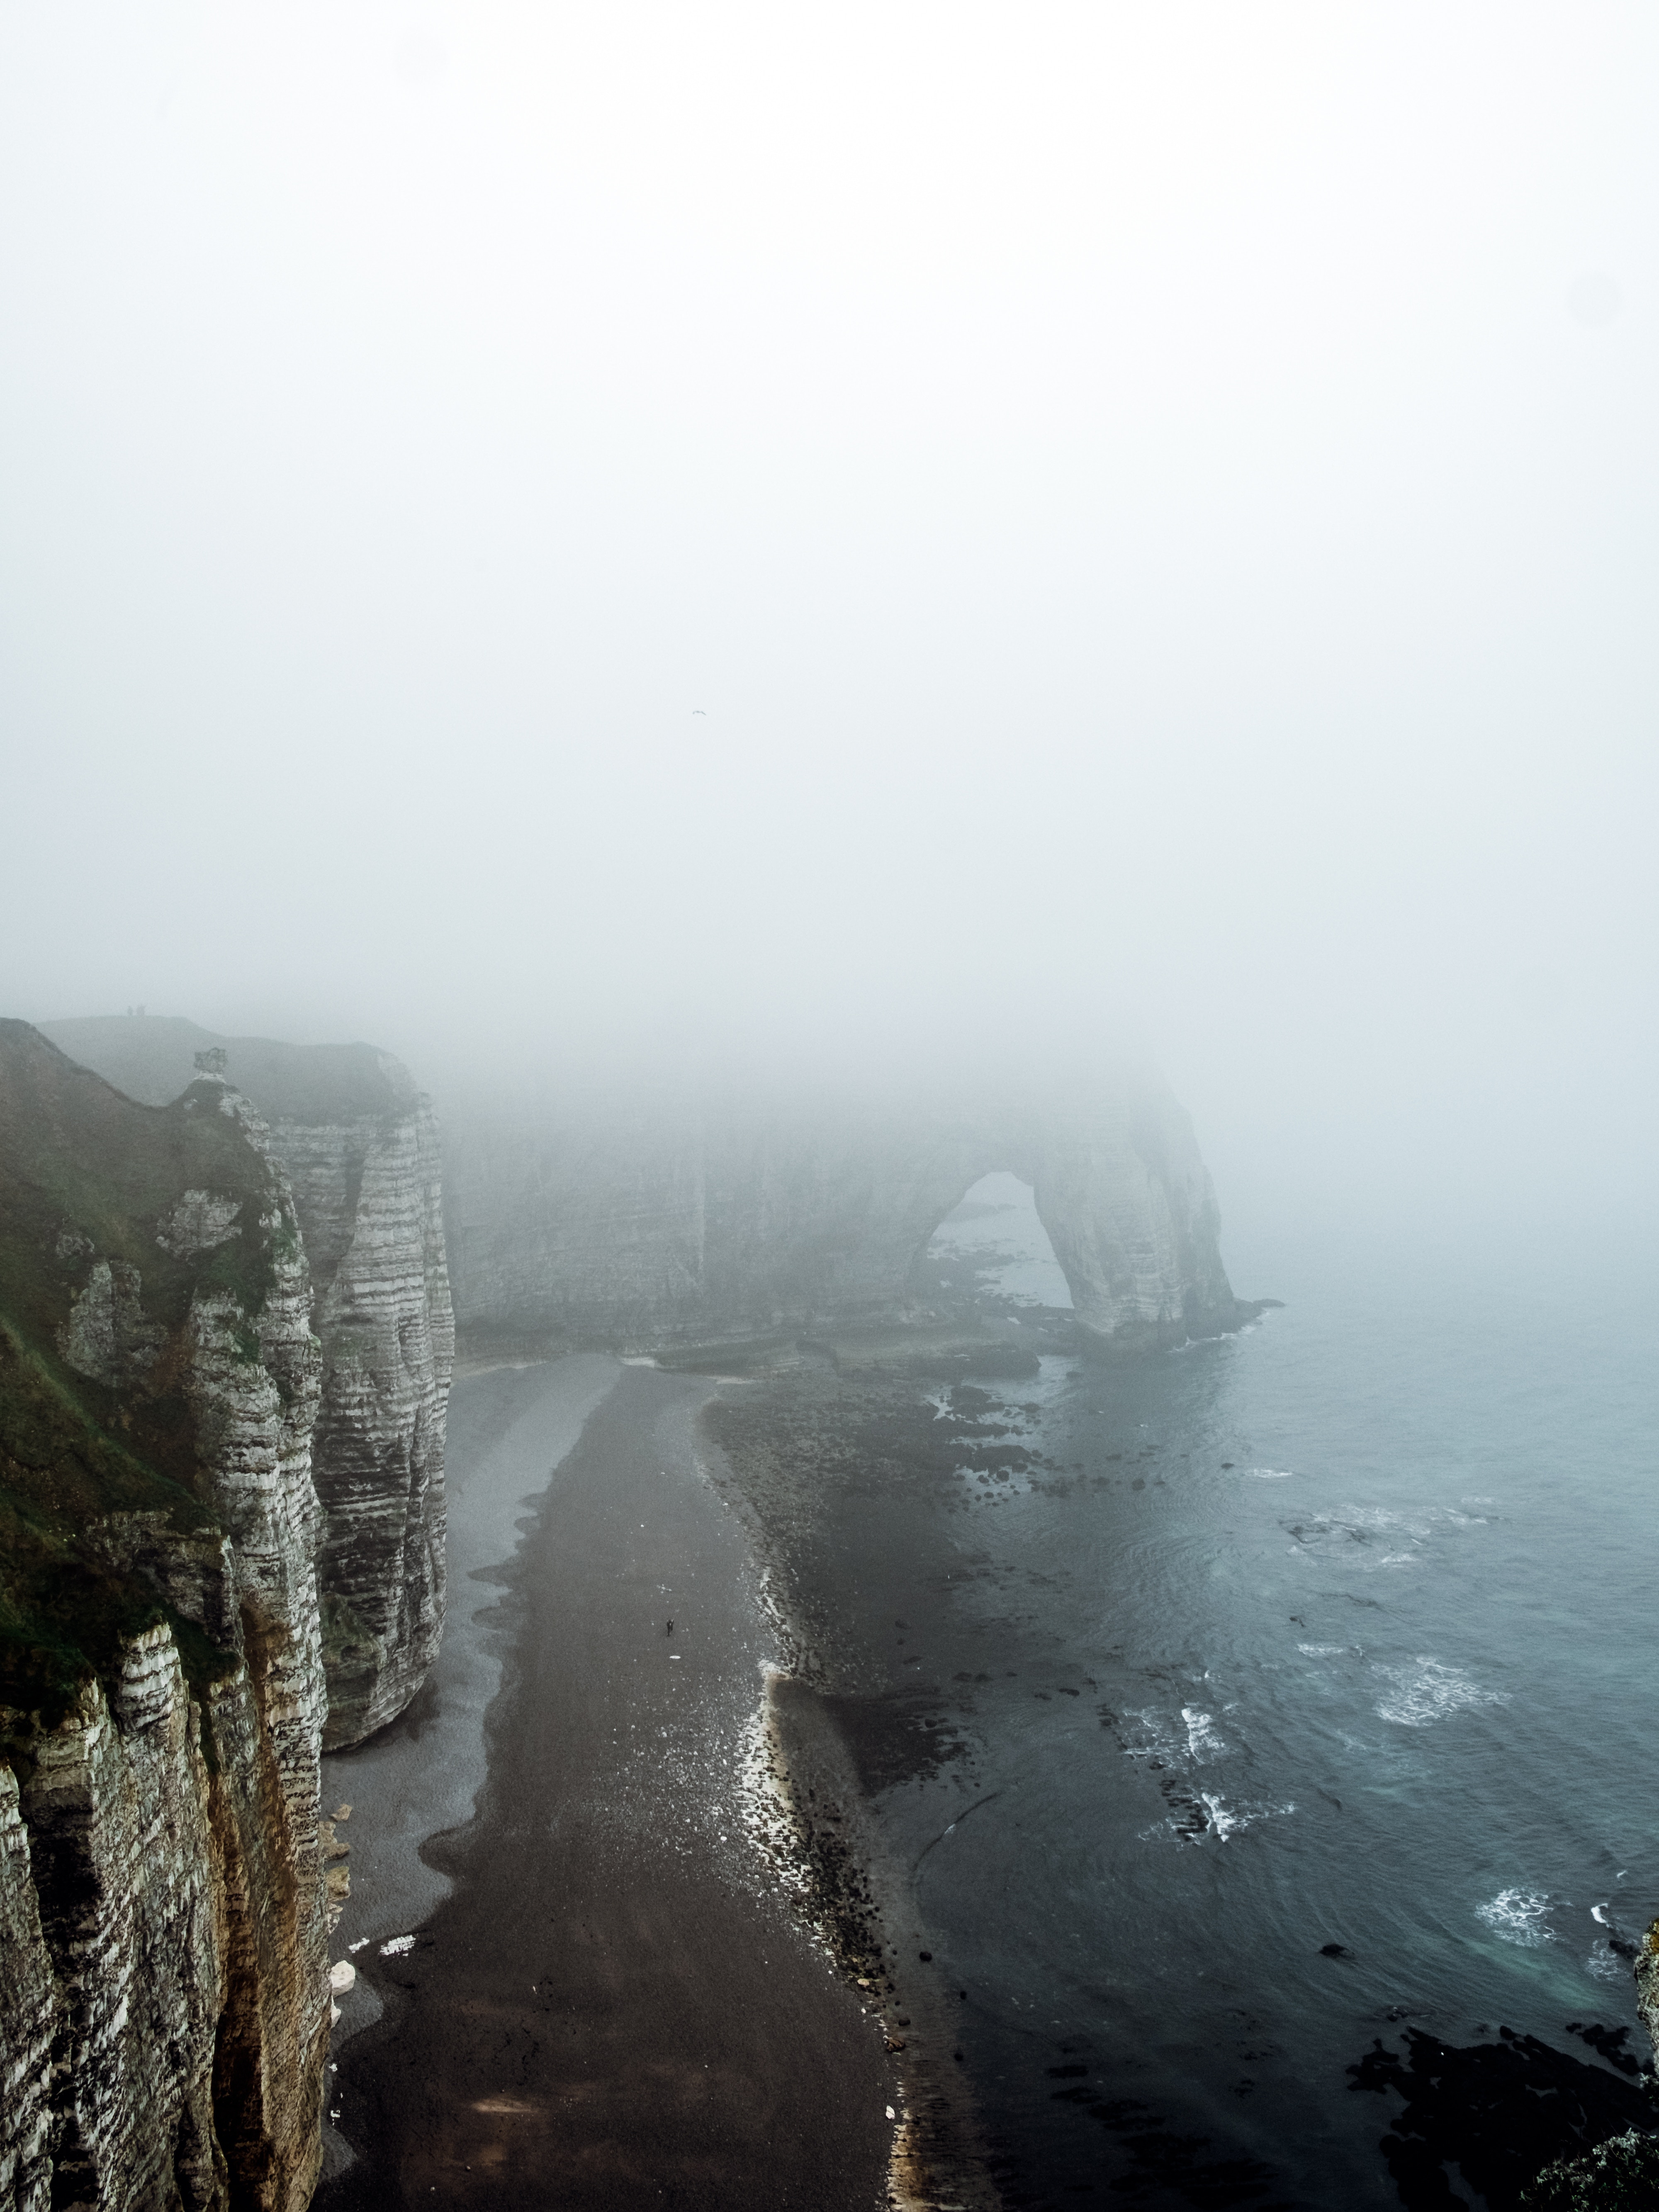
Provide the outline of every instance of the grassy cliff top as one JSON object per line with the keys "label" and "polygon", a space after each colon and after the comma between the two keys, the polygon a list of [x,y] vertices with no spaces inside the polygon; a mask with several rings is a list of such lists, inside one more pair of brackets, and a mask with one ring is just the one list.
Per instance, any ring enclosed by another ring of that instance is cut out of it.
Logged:
{"label": "grassy cliff top", "polygon": [[88,1018],[42,1024],[40,1030],[74,1060],[94,1070],[134,1100],[159,1106],[175,1099],[194,1079],[196,1054],[215,1047],[226,1053],[226,1078],[269,1119],[319,1124],[405,1112],[417,1096],[413,1080],[399,1061],[365,1043],[300,1046],[265,1038],[230,1036],[214,1032],[182,1018],[146,1015]]}
{"label": "grassy cliff top", "polygon": [[[276,1190],[269,1164],[222,1105],[221,1085],[202,1081],[165,1108],[137,1104],[21,1021],[0,1021],[0,1704],[56,1716],[81,1678],[108,1668],[120,1638],[167,1614],[156,1592],[140,1575],[112,1573],[92,1560],[84,1541],[88,1525],[112,1514],[159,1513],[180,1533],[210,1530],[214,1516],[201,1493],[193,1420],[183,1388],[188,1358],[183,1327],[198,1287],[230,1291],[253,1316],[270,1279]],[[101,1380],[65,1353],[76,1297],[98,1297],[100,1270],[112,1270],[124,1291],[123,1325],[138,1355]],[[212,1194],[229,1224],[208,1250],[167,1249],[158,1237],[189,1192]]]}

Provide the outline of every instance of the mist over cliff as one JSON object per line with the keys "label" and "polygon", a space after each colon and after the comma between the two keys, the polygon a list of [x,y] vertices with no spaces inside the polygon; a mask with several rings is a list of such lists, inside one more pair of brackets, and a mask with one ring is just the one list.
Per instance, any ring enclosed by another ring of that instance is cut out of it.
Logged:
{"label": "mist over cliff", "polygon": [[1085,1033],[1139,1037],[1193,1111],[1239,1234],[1286,1216],[1441,1219],[1650,1210],[1653,954],[1650,566],[1656,357],[1655,21],[1642,9],[1054,8],[1022,24],[989,8],[807,11],[629,4],[601,14],[376,3],[258,17],[109,7],[6,15],[0,105],[8,335],[0,358],[0,696],[15,840],[0,890],[0,1002],[32,1019],[151,1007],[232,1034],[384,1042],[444,1098],[522,1077],[794,1063],[809,1085],[981,1036],[1016,1060]]}

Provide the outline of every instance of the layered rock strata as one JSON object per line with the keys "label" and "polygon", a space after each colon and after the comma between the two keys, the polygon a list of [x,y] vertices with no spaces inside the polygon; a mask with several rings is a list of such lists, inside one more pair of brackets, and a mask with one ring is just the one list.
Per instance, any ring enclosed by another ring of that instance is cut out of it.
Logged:
{"label": "layered rock strata", "polygon": [[463,1340],[475,1349],[618,1344],[636,1349],[905,1319],[916,1304],[915,1267],[935,1228],[981,1175],[1006,1168],[1030,1183],[1087,1340],[1115,1352],[1158,1346],[1236,1326],[1250,1311],[1235,1300],[1218,1254],[1218,1207],[1188,1117],[1162,1079],[1146,1068],[1117,1065],[1016,1088],[990,1079],[860,1102],[813,1101],[758,1109],[751,1101],[645,1114],[605,1106],[483,1103],[447,1109],[445,1177],[451,1267]]}
{"label": "layered rock strata", "polygon": [[436,1653],[445,1612],[443,1445],[454,1334],[443,1229],[438,1135],[430,1105],[398,1061],[365,1045],[300,1048],[268,1040],[222,1036],[185,1021],[150,1016],[47,1024],[46,1035],[131,1097],[159,1105],[177,1096],[191,1080],[198,1055],[215,1062],[260,1111],[291,1188],[312,1276],[312,1325],[323,1347],[320,1404],[312,1443],[313,1475],[324,1516],[319,1562],[328,1692],[327,1747],[358,1741],[397,1716],[419,1687]]}
{"label": "layered rock strata", "polygon": [[1638,1948],[1633,1968],[1639,2016],[1654,2047],[1656,2065],[1659,2067],[1659,1918],[1650,1924]]}
{"label": "layered rock strata", "polygon": [[28,2212],[168,2205],[299,2212],[314,2182],[329,1996],[318,1792],[324,1697],[315,1558],[321,1521],[309,1462],[322,1361],[310,1324],[311,1285],[290,1188],[258,1115],[221,1081],[204,1079],[161,1110],[125,1099],[21,1023],[0,1023],[0,2196]]}

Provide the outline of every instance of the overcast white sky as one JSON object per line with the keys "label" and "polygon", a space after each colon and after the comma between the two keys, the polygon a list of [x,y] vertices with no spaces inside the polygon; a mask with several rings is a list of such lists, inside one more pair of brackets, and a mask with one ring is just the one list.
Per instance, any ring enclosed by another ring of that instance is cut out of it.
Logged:
{"label": "overcast white sky", "polygon": [[149,1007],[297,1037],[370,1035],[437,1078],[456,1052],[757,1035],[857,1059],[896,1031],[929,1042],[975,1020],[1000,1057],[1036,1038],[1138,1023],[1194,1110],[1227,1202],[1645,1206],[1654,1192],[1656,410],[1659,378],[1659,13],[1650,4],[737,4],[0,3],[0,1002],[31,1017]]}

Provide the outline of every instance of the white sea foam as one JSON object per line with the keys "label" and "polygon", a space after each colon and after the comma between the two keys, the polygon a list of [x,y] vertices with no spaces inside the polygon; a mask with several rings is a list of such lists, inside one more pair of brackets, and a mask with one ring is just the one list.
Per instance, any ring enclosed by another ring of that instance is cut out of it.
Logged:
{"label": "white sea foam", "polygon": [[1297,1648],[1300,1653],[1310,1657],[1330,1657],[1346,1655],[1357,1647],[1319,1644],[1300,1643]]}
{"label": "white sea foam", "polygon": [[1224,1843],[1242,1831],[1263,1821],[1294,1814],[1296,1803],[1230,1805],[1218,1791],[1200,1790],[1191,1797],[1166,1784],[1164,1788],[1173,1809],[1170,1814],[1138,1832],[1141,1841],[1170,1840],[1182,1846],[1197,1846],[1212,1840]]}
{"label": "white sea foam", "polygon": [[1465,1708],[1508,1704],[1509,1693],[1484,1688],[1459,1669],[1421,1656],[1407,1667],[1377,1666],[1375,1670],[1395,1686],[1377,1702],[1375,1710],[1382,1719],[1401,1726],[1424,1728]]}
{"label": "white sea foam", "polygon": [[1291,1470],[1278,1470],[1267,1468],[1252,1468],[1243,1471],[1247,1476],[1261,1480],[1283,1480],[1294,1479],[1294,1473]]}
{"label": "white sea foam", "polygon": [[390,1939],[380,1944],[380,1955],[386,1957],[398,1956],[411,1951],[415,1946],[416,1937],[410,1935],[402,1935]]}
{"label": "white sea foam", "polygon": [[1413,1553],[1396,1550],[1386,1554],[1354,1548],[1371,1547],[1379,1537],[1398,1547],[1403,1543],[1415,1547],[1422,1544],[1431,1534],[1431,1524],[1383,1508],[1347,1504],[1284,1525],[1298,1547],[1307,1552],[1339,1553],[1356,1566],[1375,1566],[1410,1558]]}
{"label": "white sea foam", "polygon": [[1124,1741],[1122,1747],[1125,1755],[1133,1759],[1153,1759],[1169,1763],[1182,1757],[1185,1747],[1179,1739],[1170,1734],[1168,1725],[1158,1713],[1147,1708],[1126,1711],[1124,1721],[1139,1723],[1139,1741]]}
{"label": "white sea foam", "polygon": [[1547,1893],[1507,1887],[1494,1899],[1475,1907],[1477,1916],[1503,1940],[1521,1948],[1535,1948],[1554,1940],[1553,1933],[1544,1923],[1549,1903]]}
{"label": "white sea foam", "polygon": [[1187,1729],[1188,1757],[1197,1759],[1225,1753],[1226,1747],[1215,1733],[1211,1715],[1189,1706],[1181,1708],[1181,1717]]}
{"label": "white sea foam", "polygon": [[1176,1766],[1226,1754],[1228,1747],[1215,1732],[1212,1715],[1194,1707],[1184,1706],[1180,1710],[1180,1729],[1152,1708],[1126,1711],[1123,1721],[1138,1724],[1132,1734],[1120,1739],[1124,1754],[1132,1759],[1145,1759],[1158,1765]]}
{"label": "white sea foam", "polygon": [[1209,1832],[1224,1844],[1245,1822],[1243,1817],[1229,1810],[1219,1797],[1210,1793],[1200,1793],[1200,1800],[1205,1806],[1209,1818]]}
{"label": "white sea foam", "polygon": [[1294,1803],[1274,1806],[1261,1806],[1247,1808],[1229,1807],[1217,1793],[1200,1792],[1199,1800],[1206,1813],[1206,1826],[1203,1834],[1188,1839],[1199,1843],[1210,1837],[1223,1844],[1242,1830],[1269,1819],[1292,1814],[1296,1809]]}

